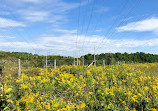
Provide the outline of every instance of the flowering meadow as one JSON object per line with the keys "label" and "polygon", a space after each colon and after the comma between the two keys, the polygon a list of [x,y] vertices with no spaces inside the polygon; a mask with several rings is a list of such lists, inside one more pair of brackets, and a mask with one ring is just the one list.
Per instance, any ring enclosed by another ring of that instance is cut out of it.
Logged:
{"label": "flowering meadow", "polygon": [[36,111],[34,110],[41,111],[94,111],[98,110],[99,111],[132,111],[154,111],[158,110],[158,63],[147,63],[145,64],[133,64],[115,65],[111,65],[103,67],[98,67],[92,66],[88,69],[87,66],[68,66],[64,65],[55,69],[33,68],[24,69],[20,78],[15,77],[13,74],[9,74],[6,76],[1,76],[0,80],[0,98],[1,110],[13,110]]}

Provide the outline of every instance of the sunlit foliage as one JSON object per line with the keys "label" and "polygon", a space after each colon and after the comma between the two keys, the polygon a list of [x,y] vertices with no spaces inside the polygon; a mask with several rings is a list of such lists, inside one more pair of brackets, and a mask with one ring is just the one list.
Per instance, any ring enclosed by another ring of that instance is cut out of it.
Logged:
{"label": "sunlit foliage", "polygon": [[[95,110],[113,110],[117,111],[122,110],[122,111],[139,110],[147,110],[156,111],[158,104],[158,63],[152,63],[150,64],[143,64],[119,65],[112,65],[104,67],[95,67],[93,66],[89,68],[80,66],[62,66],[56,69],[49,69],[49,70],[41,68],[30,68],[24,71],[20,78],[15,78],[10,75],[3,78],[1,76],[1,83],[0,96],[3,106],[5,110],[33,110],[31,111],[40,110],[55,110],[59,111],[84,110],[88,111]],[[30,70],[30,72],[35,74],[27,74],[28,70]]]}

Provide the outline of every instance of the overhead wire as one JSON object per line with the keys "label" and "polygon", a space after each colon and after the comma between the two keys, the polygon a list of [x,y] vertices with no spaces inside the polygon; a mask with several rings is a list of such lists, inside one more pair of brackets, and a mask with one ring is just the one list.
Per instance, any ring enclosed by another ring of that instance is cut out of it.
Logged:
{"label": "overhead wire", "polygon": [[126,1],[123,5],[121,9],[118,14],[117,18],[116,19],[106,32],[105,36],[102,40],[100,44],[102,43],[106,36],[106,35],[110,34],[110,33],[113,28],[114,26],[115,28],[115,24],[116,25],[118,20],[120,19],[122,15],[124,10],[129,2],[129,0],[126,0]]}
{"label": "overhead wire", "polygon": [[[83,16],[83,20],[81,26],[82,26],[81,29],[80,35],[82,35],[84,27],[85,21],[87,15],[87,11],[89,3],[89,0],[87,2],[87,6],[86,4],[85,9],[83,13],[84,15]],[[78,42],[80,38],[80,37],[79,35]]]}
{"label": "overhead wire", "polygon": [[[117,16],[117,19],[119,19],[120,15],[122,15],[122,13],[124,10],[124,9],[128,3],[129,1],[130,0],[126,0],[125,4],[124,4],[119,13],[119,16]],[[112,24],[111,28],[110,26],[107,32],[108,34],[112,28],[116,23],[114,23],[118,21],[118,20],[114,20],[116,21]],[[92,39],[90,42],[90,38],[86,45],[92,46]],[[96,27],[100,22],[99,23],[100,20],[96,20],[98,21],[94,28],[95,30],[96,28]],[[99,18],[100,19],[101,19],[102,13]],[[94,29],[93,33],[95,31]],[[94,45],[94,47],[95,47],[95,46]]]}
{"label": "overhead wire", "polygon": [[[112,33],[107,33],[109,34],[108,38],[106,38],[106,34],[100,43],[97,47],[96,50],[98,50],[103,44],[101,43],[104,43],[105,38],[107,40],[111,38],[112,36],[116,31],[115,29],[114,31],[110,32]],[[129,16],[129,15],[133,10],[136,6],[137,2],[135,2],[133,6],[134,7],[131,7],[128,11],[128,13],[123,17],[126,18]],[[117,25],[114,27],[118,27],[124,23],[124,20],[122,21]],[[136,0],[138,1],[140,0]],[[106,40],[106,42],[107,42],[107,41]]]}
{"label": "overhead wire", "polygon": [[[76,49],[78,49],[77,42],[78,44],[77,40],[78,42],[79,33],[79,29],[80,23],[79,25],[80,21],[80,11],[82,0],[80,0],[80,3],[78,11],[78,16],[77,25],[77,29],[76,42]],[[77,58],[78,56],[77,55],[77,51],[76,54]],[[75,54],[74,53],[74,55],[75,55]]]}
{"label": "overhead wire", "polygon": [[[148,41],[146,42],[140,46],[138,48],[137,46],[137,51],[141,49],[140,48],[146,44],[148,44]],[[143,20],[147,17],[143,16],[143,17],[136,18],[138,19],[135,21]],[[154,29],[157,29],[158,27],[156,28]],[[115,33],[115,35],[116,35],[116,34]],[[117,33],[117,35],[118,35],[118,34]],[[150,50],[150,47],[149,48]]]}
{"label": "overhead wire", "polygon": [[[4,39],[8,41],[9,45],[13,48],[13,44],[15,47],[15,43],[13,41],[12,42],[10,37],[10,39],[6,36],[9,36],[5,34],[1,35],[5,37],[1,37],[3,38],[4,41]],[[4,20],[3,23],[7,24]],[[8,27],[11,28],[13,28],[13,26]],[[3,2],[4,4],[4,1]],[[14,47],[14,49],[15,49],[15,48]]]}
{"label": "overhead wire", "polygon": [[[29,45],[35,52],[36,54],[36,50],[32,45],[31,47],[30,43],[31,42],[26,39],[24,38],[26,37],[22,36],[22,34],[17,31],[17,34],[20,36],[21,36],[25,43]],[[6,11],[10,11],[9,12],[14,19],[17,20],[17,18],[13,13],[12,11],[8,10]],[[37,45],[35,46],[38,47],[38,45],[34,42],[32,40],[31,44]],[[26,35],[30,36],[28,32],[26,30],[25,35]],[[5,0],[4,1],[5,6],[6,5]],[[10,7],[7,7],[7,9],[10,9]],[[15,29],[12,30],[16,31]]]}
{"label": "overhead wire", "polygon": [[[138,17],[136,21],[144,20],[149,17],[146,17],[144,14],[143,17]],[[147,40],[145,43],[138,47],[137,46],[137,51],[140,50],[141,52],[141,47],[149,43],[148,42]],[[148,47],[150,51],[151,48],[152,47]],[[158,28],[157,26],[155,29],[152,30],[154,30]],[[152,10],[153,10],[153,9],[152,8]]]}
{"label": "overhead wire", "polygon": [[[82,42],[82,38],[83,40],[82,35],[84,31],[83,30],[85,25],[84,25],[86,21],[86,16],[88,15],[87,12],[90,0],[85,1],[87,2],[85,7],[86,8],[82,10],[84,11],[83,14],[83,18],[82,16],[83,19],[81,24],[81,28],[80,35],[77,36],[79,36],[77,42],[78,40],[78,49],[80,46],[81,44],[79,43]],[[81,51],[80,53],[81,50],[79,49],[79,55],[81,55]],[[81,41],[80,40],[81,37]]]}
{"label": "overhead wire", "polygon": [[[96,32],[97,27],[99,26],[101,22],[98,22],[102,20],[104,12],[106,11],[106,10],[105,6],[102,13],[101,11],[101,13],[97,20],[95,21],[97,21],[95,25],[94,23],[94,28],[92,32],[92,33]],[[86,45],[89,46],[87,45],[91,46],[93,45],[89,45],[92,43],[92,39],[89,39],[89,40]],[[104,3],[103,2],[103,4],[104,4]]]}
{"label": "overhead wire", "polygon": [[84,37],[85,38],[81,38],[83,39],[83,43],[81,47],[81,51],[85,50],[84,49],[84,46],[87,39],[86,38],[88,34],[89,29],[92,19],[93,14],[94,12],[95,0],[93,0],[91,11],[90,16],[86,30]]}
{"label": "overhead wire", "polygon": [[[35,51],[35,55],[36,53],[36,49],[31,45],[33,44],[37,46],[38,47],[36,43],[32,42],[30,44],[30,41],[28,42],[21,33],[19,33],[16,29],[12,27],[12,30],[13,32],[16,31],[16,34],[20,36],[20,38],[21,36],[24,41],[24,43],[28,44],[28,47],[29,45],[32,49],[33,50]],[[17,17],[12,13],[14,12],[10,11],[10,8],[11,7],[7,7],[8,10],[9,8],[9,10],[6,11],[9,11],[10,15],[11,17],[12,15],[12,19],[13,17],[16,21],[17,19]],[[28,60],[30,58],[30,54],[28,52]],[[18,45],[14,43],[16,42],[15,41],[11,43],[15,44],[15,46],[16,46]],[[5,0],[4,2],[3,2],[6,7],[6,5]],[[27,31],[26,33],[25,31],[25,36],[27,34],[28,35]],[[30,59],[33,60],[34,60],[34,58]],[[18,48],[16,48],[16,49],[17,49]],[[29,50],[29,49],[28,48],[28,50]],[[32,51],[31,50],[31,52],[32,52]],[[32,56],[31,55],[31,57],[32,57]]]}

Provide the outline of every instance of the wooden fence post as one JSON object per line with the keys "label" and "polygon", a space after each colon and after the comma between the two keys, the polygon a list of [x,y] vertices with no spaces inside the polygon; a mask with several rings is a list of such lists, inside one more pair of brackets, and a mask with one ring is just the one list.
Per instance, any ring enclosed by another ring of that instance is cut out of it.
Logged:
{"label": "wooden fence post", "polygon": [[77,57],[77,67],[79,65],[79,61]]}
{"label": "wooden fence post", "polygon": [[79,67],[81,63],[81,62],[79,59]]}
{"label": "wooden fence post", "polygon": [[21,73],[21,61],[22,60],[18,59],[18,77],[20,77]]}
{"label": "wooden fence post", "polygon": [[83,57],[83,61],[82,65],[84,66],[84,55]]}
{"label": "wooden fence post", "polygon": [[46,69],[47,67],[47,55],[46,57]]}
{"label": "wooden fence post", "polygon": [[54,69],[56,69],[56,58],[54,61]]}
{"label": "wooden fence post", "polygon": [[74,59],[74,67],[75,65],[75,57]]}
{"label": "wooden fence post", "polygon": [[103,60],[103,65],[105,69],[105,60]]}

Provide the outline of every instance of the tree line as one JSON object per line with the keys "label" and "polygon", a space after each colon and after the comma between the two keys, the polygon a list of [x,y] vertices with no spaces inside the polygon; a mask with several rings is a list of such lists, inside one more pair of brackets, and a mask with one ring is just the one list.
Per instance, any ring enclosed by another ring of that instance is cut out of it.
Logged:
{"label": "tree line", "polygon": [[[131,54],[129,54],[125,52],[126,53],[122,53],[116,52],[118,53],[105,53],[97,54],[96,56],[96,60],[105,60],[105,64],[114,64],[119,61],[121,61],[119,62],[123,61],[127,63],[136,63],[134,62],[139,63],[151,63],[158,62],[158,55],[154,54],[149,54],[149,53],[147,54],[143,52],[129,53]],[[94,57],[94,55],[90,54],[88,54],[83,57],[87,60],[92,60]]]}
{"label": "tree line", "polygon": [[[118,53],[106,53],[96,54],[96,60],[98,63],[104,60],[106,65],[115,64],[119,61],[119,62],[132,63],[151,63],[158,62],[158,55],[156,54],[151,54],[142,52],[130,53],[131,54],[124,52],[126,53],[122,53],[116,52]],[[45,66],[45,62],[46,58],[44,55],[39,55],[30,53],[22,52],[4,52],[0,51],[0,60],[9,60],[7,59],[14,60],[21,59],[23,61],[28,61],[29,63],[30,64],[36,67],[43,67]],[[74,63],[74,58],[69,56],[68,57],[64,56],[56,55],[48,55],[47,57],[48,61],[48,65],[52,65],[54,64],[53,62],[56,58],[57,62],[57,66],[64,65],[73,65]],[[81,62],[82,63],[84,56],[84,62],[86,65],[90,64],[93,60],[94,59],[94,55],[92,54],[87,54],[85,55],[80,57],[79,59]]]}

